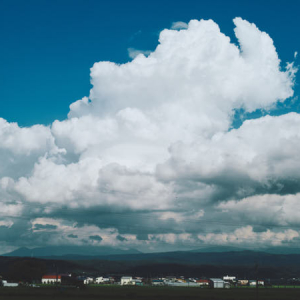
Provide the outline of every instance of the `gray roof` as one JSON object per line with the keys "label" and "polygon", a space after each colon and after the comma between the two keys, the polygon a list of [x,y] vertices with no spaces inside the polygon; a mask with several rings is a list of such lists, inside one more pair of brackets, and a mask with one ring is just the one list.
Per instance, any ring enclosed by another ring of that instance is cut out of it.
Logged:
{"label": "gray roof", "polygon": [[210,278],[211,281],[216,281],[223,282],[223,279],[217,278]]}

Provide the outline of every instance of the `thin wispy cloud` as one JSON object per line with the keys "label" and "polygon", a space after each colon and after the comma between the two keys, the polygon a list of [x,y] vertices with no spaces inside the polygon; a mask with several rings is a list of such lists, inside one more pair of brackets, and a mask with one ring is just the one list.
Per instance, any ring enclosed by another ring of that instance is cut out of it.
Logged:
{"label": "thin wispy cloud", "polygon": [[128,48],[128,54],[131,59],[137,58],[136,57],[140,54],[144,54],[142,55],[147,56],[152,53],[151,52],[150,50],[140,50],[133,48]]}
{"label": "thin wispy cloud", "polygon": [[173,22],[171,28],[172,29],[177,30],[186,29],[188,28],[188,24],[184,22],[180,21],[176,22]]}

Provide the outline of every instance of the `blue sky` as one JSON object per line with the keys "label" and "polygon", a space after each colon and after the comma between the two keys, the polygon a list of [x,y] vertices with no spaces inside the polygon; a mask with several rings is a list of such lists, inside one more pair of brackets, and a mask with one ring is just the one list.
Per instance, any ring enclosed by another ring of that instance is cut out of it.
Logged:
{"label": "blue sky", "polygon": [[[235,41],[232,19],[238,16],[256,24],[262,31],[266,31],[273,39],[282,62],[294,61],[294,52],[300,50],[299,1],[222,1],[112,1],[74,0],[50,1],[40,0],[28,1],[2,0],[0,5],[0,32],[1,36],[0,59],[0,108],[1,116],[9,121],[18,122],[20,126],[29,126],[37,123],[49,124],[56,119],[65,119],[71,103],[87,95],[90,89],[89,70],[95,62],[106,60],[121,63],[129,61],[128,48],[147,50],[154,50],[157,45],[158,34],[162,29],[171,27],[172,22],[181,21],[187,22],[191,19],[212,19],[220,26],[221,30]],[[299,110],[297,103],[283,111]],[[300,94],[297,86],[294,93]]]}

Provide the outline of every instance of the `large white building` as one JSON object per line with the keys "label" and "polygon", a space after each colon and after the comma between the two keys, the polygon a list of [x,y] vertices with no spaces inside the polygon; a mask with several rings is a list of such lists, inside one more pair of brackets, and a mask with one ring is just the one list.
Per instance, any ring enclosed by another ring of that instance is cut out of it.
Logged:
{"label": "large white building", "polygon": [[61,275],[44,275],[42,278],[42,284],[46,284],[61,283]]}
{"label": "large white building", "polygon": [[132,277],[130,276],[124,276],[122,277],[121,278],[121,285],[131,285],[132,283]]}

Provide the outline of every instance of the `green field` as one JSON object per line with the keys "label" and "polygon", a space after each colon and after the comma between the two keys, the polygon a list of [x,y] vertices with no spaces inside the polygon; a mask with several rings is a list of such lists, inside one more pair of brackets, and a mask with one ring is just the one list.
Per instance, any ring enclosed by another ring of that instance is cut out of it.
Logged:
{"label": "green field", "polygon": [[81,290],[73,288],[31,288],[0,288],[0,300],[13,300],[24,299],[29,300],[33,299],[37,300],[50,299],[56,300],[65,299],[81,299],[122,300],[126,299],[149,300],[166,300],[170,299],[175,300],[190,300],[195,299],[202,300],[216,300],[220,299],[225,300],[254,300],[258,299],[281,300],[296,300],[300,299],[300,289],[287,288],[287,289],[282,288],[278,289],[274,288],[260,289],[258,291],[258,296],[256,289],[206,289],[196,288],[164,287],[132,287],[110,286],[106,286],[102,287],[89,287],[85,290]]}

